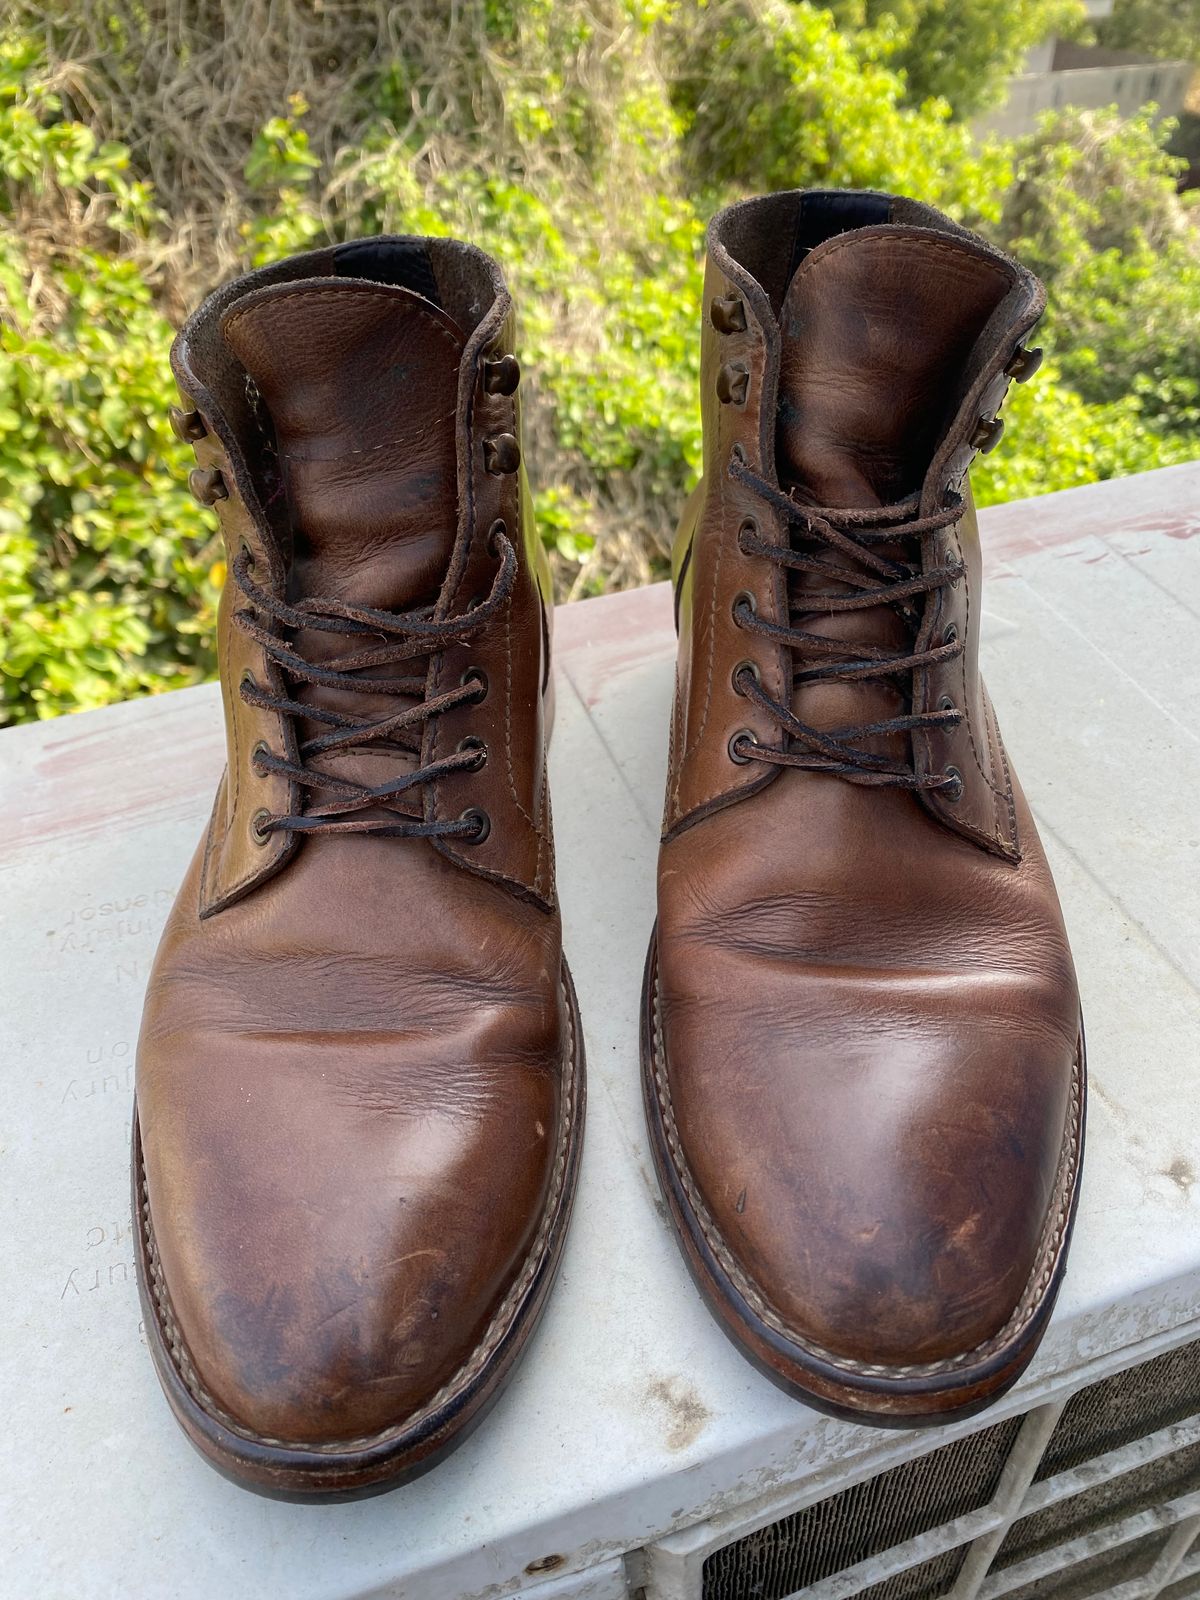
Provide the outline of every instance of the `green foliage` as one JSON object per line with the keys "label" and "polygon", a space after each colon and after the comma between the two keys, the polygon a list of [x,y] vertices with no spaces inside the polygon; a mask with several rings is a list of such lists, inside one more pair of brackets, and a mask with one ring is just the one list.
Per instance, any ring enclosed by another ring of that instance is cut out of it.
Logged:
{"label": "green foliage", "polygon": [[905,77],[907,101],[918,106],[934,96],[945,100],[958,116],[970,116],[1001,96],[1004,78],[1019,71],[1028,49],[1051,38],[1068,36],[1079,29],[1085,15],[1078,0],[835,0],[832,9],[841,27],[878,29],[887,43],[890,65]]}
{"label": "green foliage", "polygon": [[[276,100],[238,147],[211,219],[183,199],[218,147],[207,129],[204,164],[171,168],[169,141],[155,145],[166,183],[153,191],[136,160],[67,67],[48,65],[41,46],[8,38],[0,57],[0,723],[194,682],[211,672],[214,607],[223,573],[213,521],[185,492],[191,455],[167,430],[171,326],[218,278],[326,240],[382,230],[466,235],[501,258],[519,304],[528,450],[538,523],[564,597],[662,576],[674,519],[699,466],[698,368],[703,229],[710,211],[739,192],[803,185],[882,186],[933,201],[1017,251],[1050,281],[1053,309],[1044,331],[1051,355],[1036,382],[1010,395],[1005,446],[981,465],[976,491],[983,504],[1189,459],[1200,444],[1200,270],[1194,217],[1175,195],[1176,170],[1149,120],[1068,112],[1017,148],[978,147],[953,113],[985,100],[1016,50],[1054,12],[1057,0],[963,0],[837,0],[834,11],[771,0],[463,0],[452,23],[436,0],[414,0],[401,47],[358,87],[363,113],[356,138],[339,142],[308,104],[347,104],[324,83]],[[347,23],[367,37],[375,23],[349,5]],[[128,103],[111,125],[138,124]]]}
{"label": "green foliage", "polygon": [[1007,192],[998,233],[1001,242],[1035,269],[1047,282],[1052,306],[1046,330],[1056,345],[1062,373],[1086,402],[1108,406],[1131,394],[1156,436],[1174,434],[1195,442],[1200,423],[1200,240],[1191,214],[1175,190],[1181,163],[1165,152],[1172,125],[1155,126],[1148,112],[1124,122],[1113,112],[1068,111],[1048,116],[1038,133],[1018,147],[1015,184]]}
{"label": "green foliage", "polygon": [[1200,448],[1200,437],[1194,427],[1191,433],[1160,430],[1139,392],[1130,392],[1108,403],[1090,404],[1065,381],[1057,361],[1047,359],[1034,382],[1024,386],[1014,385],[1005,404],[1006,432],[1003,445],[991,455],[978,459],[972,470],[972,486],[977,503],[982,506],[1088,484],[1099,479],[1124,476],[1194,459]]}
{"label": "green foliage", "polygon": [[935,100],[919,108],[904,105],[905,82],[888,61],[897,39],[884,28],[850,37],[838,31],[830,14],[808,5],[773,0],[765,5],[738,4],[681,9],[675,42],[678,55],[675,98],[683,120],[690,167],[697,184],[769,189],[805,186],[901,187],[931,203],[975,219],[997,214],[995,196],[1010,179],[1004,152],[993,147],[976,149],[967,126],[952,121],[949,103]]}
{"label": "green foliage", "polygon": [[1200,0],[1116,0],[1112,15],[1099,22],[1096,29],[1098,42],[1108,48],[1132,50],[1161,59],[1176,59],[1200,63]]}
{"label": "green foliage", "polygon": [[[210,580],[209,530],[179,486],[189,459],[165,426],[172,387],[164,358],[171,334],[142,269],[122,252],[122,240],[141,240],[160,224],[145,186],[130,178],[127,152],[101,143],[80,124],[57,120],[58,102],[30,73],[36,63],[27,45],[0,48],[0,618],[0,722],[46,715],[199,680],[212,670],[211,631],[216,590]],[[51,234],[26,227],[31,197],[56,226]]]}

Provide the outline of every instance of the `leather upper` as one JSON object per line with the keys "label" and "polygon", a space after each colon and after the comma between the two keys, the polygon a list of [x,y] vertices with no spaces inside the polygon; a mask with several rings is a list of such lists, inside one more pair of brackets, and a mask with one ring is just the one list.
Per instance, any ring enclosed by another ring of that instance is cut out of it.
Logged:
{"label": "leather upper", "polygon": [[[450,1381],[494,1352],[498,1321],[562,1196],[566,1067],[578,1050],[566,997],[545,776],[546,578],[519,460],[512,307],[493,262],[454,241],[397,239],[316,252],[243,279],[212,296],[181,333],[173,355],[203,467],[220,474],[216,503],[231,565],[248,549],[254,584],[301,615],[311,600],[457,619],[496,583],[499,522],[517,552],[513,587],[489,624],[420,659],[423,683],[400,686],[411,665],[379,669],[398,691],[368,696],[319,676],[348,640],[300,623],[266,629],[315,672],[282,671],[234,616],[250,602],[231,579],[222,598],[218,639],[229,757],[211,819],[171,914],[150,981],[138,1054],[137,1106],[155,1251],[188,1369],[216,1411],[253,1439],[322,1446],[370,1438],[428,1407]],[[482,692],[421,724],[413,751],[389,742],[313,754],[310,765],[369,785],[431,763],[469,738],[485,760],[405,792],[396,811],[422,825],[476,808],[490,823],[484,839],[263,831],[256,817],[305,813],[322,795],[261,766],[255,748],[292,760],[337,717],[374,719],[461,686],[467,673]],[[291,714],[246,703],[243,679],[302,708]]]}
{"label": "leather upper", "polygon": [[[674,558],[680,643],[660,873],[656,1001],[674,1129],[715,1249],[788,1336],[836,1360],[895,1368],[957,1360],[1001,1333],[1034,1287],[1057,1208],[1078,1065],[1079,1006],[1069,948],[1050,872],[978,672],[980,557],[966,467],[1003,394],[1044,298],[1032,275],[929,209],[883,195],[784,194],[730,208],[710,228],[703,340],[704,477],[683,515]],[[729,470],[739,459],[802,507],[868,509],[913,497],[913,515],[960,503],[961,516],[919,542],[876,546],[917,573],[960,572],[920,597],[911,629],[898,605],[822,613],[820,593],[853,594],[836,549],[821,547],[817,576],[745,553],[744,527],[771,546],[794,538],[788,521]],[[780,726],[746,691],[746,663],[764,691],[818,730],[881,724],[945,704],[945,723],[863,739],[863,747],[907,760],[918,784],[957,769],[960,789],[883,787],[737,757],[737,731],[777,748]],[[799,612],[810,637],[903,654],[952,641],[935,666],[888,678],[800,677],[815,659],[738,624],[748,602],[757,617],[784,628]]]}
{"label": "leather upper", "polygon": [[561,951],[557,920],[507,890],[464,873],[419,841],[333,837],[303,842],[293,863],[240,902],[202,922],[197,915],[200,858],[193,863],[165,932],[151,981],[139,1044],[137,1098],[153,1226],[175,1320],[204,1387],[244,1428],[288,1442],[346,1440],[387,1428],[429,1401],[475,1351],[530,1249],[550,1195],[562,1122],[562,1060],[572,1041],[560,987]]}
{"label": "leather upper", "polygon": [[[489,534],[501,522],[518,547],[521,571],[501,626],[479,639],[443,650],[430,661],[427,693],[433,697],[474,668],[488,679],[485,700],[430,721],[421,755],[426,765],[472,736],[488,745],[488,763],[480,773],[452,775],[422,788],[425,816],[456,816],[472,805],[485,809],[493,826],[479,845],[441,839],[436,847],[470,872],[492,877],[553,906],[553,850],[543,753],[551,605],[548,567],[536,533],[523,468],[495,460],[494,440],[512,441],[519,462],[520,404],[502,363],[513,360],[514,316],[498,271],[479,252],[450,240],[419,242],[436,265],[408,266],[410,240],[369,242],[403,247],[409,275],[439,274],[444,299],[475,321],[459,350],[450,311],[428,303],[415,319],[440,350],[443,372],[435,394],[428,391],[434,351],[427,350],[393,430],[379,393],[380,375],[403,390],[404,375],[375,337],[381,301],[411,329],[415,306],[404,285],[373,284],[345,274],[357,245],[316,252],[253,273],[213,294],[181,331],[171,356],[183,398],[203,420],[205,431],[195,447],[200,465],[219,473],[223,495],[215,502],[231,561],[243,546],[253,557],[255,580],[280,600],[299,593],[299,582],[328,584],[331,563],[341,595],[356,599],[372,592],[383,609],[397,593],[396,552],[401,549],[418,582],[432,583],[444,558],[434,615],[456,615],[488,590],[497,565]],[[246,703],[238,693],[244,674],[263,684],[277,681],[259,646],[231,623],[241,595],[229,584],[223,592],[217,628],[228,741],[227,775],[214,810],[200,890],[205,913],[223,907],[276,871],[295,849],[292,835],[255,836],[255,817],[294,809],[299,797],[285,779],[256,769],[249,758],[260,739],[276,753],[294,755],[293,731],[281,716]],[[266,355],[289,330],[279,311],[294,317],[290,346],[306,398],[289,395],[280,424],[303,435],[304,407],[341,406],[346,425],[311,442],[285,437],[282,463],[273,423],[235,350],[238,345],[267,381]],[[304,362],[338,357],[350,312],[331,320],[327,301],[309,299],[310,316],[296,316],[300,289],[356,307],[359,337],[379,371],[349,363],[340,394],[314,395]],[[322,538],[329,509],[364,534],[358,547],[326,546],[324,563],[308,541]],[[318,514],[313,529],[304,528],[294,567],[287,488]],[[402,522],[386,524],[389,490],[375,486],[382,466]],[[446,372],[456,374],[453,410],[446,403]],[[454,487],[450,488],[448,450],[453,452]]]}

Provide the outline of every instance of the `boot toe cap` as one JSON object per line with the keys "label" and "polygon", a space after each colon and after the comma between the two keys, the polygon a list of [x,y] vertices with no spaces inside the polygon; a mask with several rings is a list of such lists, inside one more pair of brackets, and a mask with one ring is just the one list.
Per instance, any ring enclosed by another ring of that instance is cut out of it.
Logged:
{"label": "boot toe cap", "polygon": [[982,1028],[965,1040],[901,1030],[811,1055],[793,1034],[780,1054],[765,1046],[730,1072],[731,1055],[715,1050],[711,1074],[694,1056],[672,1068],[672,1112],[710,1249],[755,1316],[819,1360],[903,1376],[911,1369],[968,1364],[1019,1335],[1022,1316],[1036,1304],[1044,1264],[1064,1226],[1069,1199],[1063,1176],[1078,1121],[1078,1089],[1072,1087],[1072,1060],[1057,1040],[1029,1041],[1016,1050],[1004,1031]]}
{"label": "boot toe cap", "polygon": [[182,1378],[201,1407],[246,1438],[298,1448],[362,1447],[374,1437],[416,1422],[469,1373],[486,1365],[551,1217],[563,1122],[558,1080],[532,1065],[507,1071],[502,1083],[482,1072],[466,1103],[451,1095],[411,1116],[330,1110],[325,1120],[306,1115],[303,1133],[287,1120],[286,1090],[277,1102],[264,1082],[255,1115],[236,1118],[217,1096],[182,1111],[178,1094],[140,1115],[144,1140],[142,1208],[148,1269],[162,1333]]}

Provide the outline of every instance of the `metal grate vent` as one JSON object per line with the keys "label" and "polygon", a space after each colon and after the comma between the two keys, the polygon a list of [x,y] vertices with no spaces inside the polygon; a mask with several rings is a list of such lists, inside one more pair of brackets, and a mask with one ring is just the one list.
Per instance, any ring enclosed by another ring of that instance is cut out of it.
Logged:
{"label": "metal grate vent", "polygon": [[1154,1507],[1200,1488],[1200,1443],[1153,1461],[1024,1518],[1012,1526],[997,1555],[994,1565],[999,1569],[1133,1513]]}
{"label": "metal grate vent", "polygon": [[1171,1350],[1141,1365],[1119,1372],[1078,1392],[1065,1407],[1037,1471],[1035,1482],[1076,1467],[1086,1460],[1200,1412],[1200,1340]]}
{"label": "metal grate vent", "polygon": [[966,1557],[967,1548],[958,1548],[943,1552],[932,1559],[899,1573],[858,1593],[853,1600],[940,1600],[950,1592]]}
{"label": "metal grate vent", "polygon": [[1015,1417],[898,1466],[754,1532],[710,1554],[703,1564],[702,1600],[781,1600],[833,1574],[990,1502],[1022,1420]]}
{"label": "metal grate vent", "polygon": [[1178,1580],[1160,1592],[1159,1600],[1200,1600],[1200,1572],[1193,1572],[1183,1578]]}
{"label": "metal grate vent", "polygon": [[1106,1596],[1121,1583],[1143,1576],[1150,1570],[1169,1537],[1169,1530],[1154,1532],[1125,1544],[1102,1551],[1067,1569],[1050,1573],[1006,1594],[1003,1600],[1089,1600]]}

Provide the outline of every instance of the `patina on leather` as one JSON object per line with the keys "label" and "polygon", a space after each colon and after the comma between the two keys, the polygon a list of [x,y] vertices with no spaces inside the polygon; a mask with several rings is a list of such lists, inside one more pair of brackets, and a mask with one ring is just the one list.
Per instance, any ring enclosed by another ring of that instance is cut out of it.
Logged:
{"label": "patina on leather", "polygon": [[710,228],[702,348],[704,478],[686,508],[673,558],[680,642],[654,944],[648,961],[644,1053],[648,1112],[658,1166],[691,1265],[725,1327],[774,1378],[818,1403],[875,1421],[928,1421],[985,1403],[1013,1382],[1034,1351],[1062,1275],[1081,1155],[1083,1070],[1078,994],[1057,895],[978,670],[981,556],[966,470],[977,449],[999,436],[995,416],[1010,380],[1036,365],[1023,343],[1045,306],[1041,285],[1018,264],[924,205],[880,194],[785,193],[738,204]]}
{"label": "patina on leather", "polygon": [[190,1437],[216,1465],[255,1489],[299,1496],[367,1492],[431,1463],[484,1412],[536,1320],[560,1251],[577,1167],[583,1096],[581,1039],[561,947],[545,769],[549,588],[523,477],[511,302],[493,261],[455,240],[377,239],[297,257],[218,290],[183,329],[174,351],[185,430],[206,473],[197,489],[218,508],[230,567],[218,627],[229,759],[209,824],[167,924],[149,986],[138,1055],[135,1168],[148,1332],[167,1394]]}

